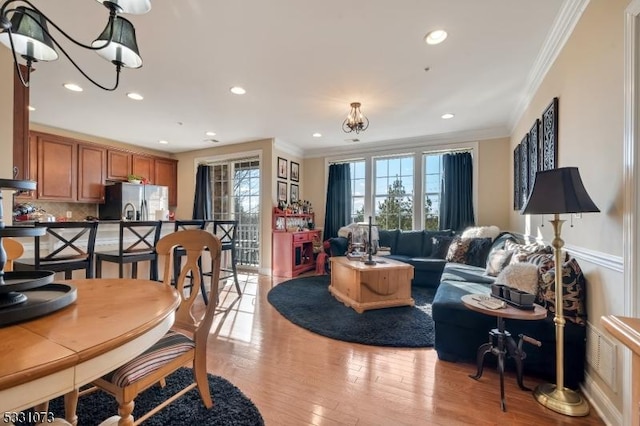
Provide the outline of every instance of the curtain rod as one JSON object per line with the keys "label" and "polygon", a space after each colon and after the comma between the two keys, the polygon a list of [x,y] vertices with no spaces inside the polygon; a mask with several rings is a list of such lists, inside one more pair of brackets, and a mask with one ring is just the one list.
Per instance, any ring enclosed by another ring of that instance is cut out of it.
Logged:
{"label": "curtain rod", "polygon": [[429,154],[450,153],[472,152],[474,148],[457,148],[455,149],[444,149],[432,151],[423,151],[423,154]]}

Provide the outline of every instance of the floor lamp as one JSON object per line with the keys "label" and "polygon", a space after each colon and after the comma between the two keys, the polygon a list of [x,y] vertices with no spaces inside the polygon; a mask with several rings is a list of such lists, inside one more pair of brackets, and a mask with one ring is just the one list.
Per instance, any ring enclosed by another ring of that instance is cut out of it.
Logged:
{"label": "floor lamp", "polygon": [[565,322],[563,310],[563,294],[561,250],[565,242],[560,237],[562,224],[566,221],[559,219],[559,215],[565,213],[577,213],[596,212],[600,211],[593,202],[584,188],[578,169],[574,167],[566,167],[537,172],[531,193],[521,213],[526,214],[552,214],[554,218],[549,222],[553,225],[554,235],[552,245],[554,250],[555,276],[555,315],[554,319],[556,336],[556,384],[543,383],[534,390],[534,396],[539,403],[552,410],[562,414],[573,416],[586,416],[589,412],[589,405],[579,393],[564,387],[564,330]]}

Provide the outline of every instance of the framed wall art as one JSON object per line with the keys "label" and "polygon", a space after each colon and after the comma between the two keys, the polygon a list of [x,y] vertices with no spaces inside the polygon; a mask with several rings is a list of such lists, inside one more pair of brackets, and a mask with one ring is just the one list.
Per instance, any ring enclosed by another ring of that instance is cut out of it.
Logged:
{"label": "framed wall art", "polygon": [[299,182],[299,163],[292,161],[290,163],[290,180],[295,182]]}
{"label": "framed wall art", "polygon": [[299,199],[299,186],[296,184],[291,183],[290,186],[290,202],[292,203],[296,203]]}
{"label": "framed wall art", "polygon": [[541,129],[542,165],[541,170],[549,170],[557,167],[558,155],[558,110],[559,104],[558,99],[556,96],[542,114]]}
{"label": "framed wall art", "polygon": [[521,209],[525,204],[529,194],[529,167],[528,134],[526,134],[520,143],[520,204],[519,209]]}
{"label": "framed wall art", "polygon": [[277,183],[277,187],[278,201],[282,201],[287,202],[287,183],[283,181],[278,181]]}
{"label": "framed wall art", "polygon": [[528,151],[529,159],[529,183],[528,181],[529,194],[533,188],[536,173],[539,171],[539,157],[539,130],[540,120],[536,119],[535,122],[529,131]]}
{"label": "framed wall art", "polygon": [[281,179],[287,179],[287,160],[281,157],[277,157],[277,168],[278,172],[277,173],[277,177]]}
{"label": "framed wall art", "polygon": [[520,210],[520,145],[518,145],[514,148],[513,155],[513,166],[514,164],[513,173],[513,210]]}

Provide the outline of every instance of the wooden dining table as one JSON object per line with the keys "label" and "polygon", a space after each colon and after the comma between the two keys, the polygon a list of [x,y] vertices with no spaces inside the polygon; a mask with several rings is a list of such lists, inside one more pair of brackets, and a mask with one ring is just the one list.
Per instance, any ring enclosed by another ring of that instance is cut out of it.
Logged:
{"label": "wooden dining table", "polygon": [[55,282],[69,284],[77,287],[77,298],[75,302],[60,310],[38,318],[0,328],[0,413],[13,413],[39,404],[74,390],[113,370],[134,358],[159,340],[173,324],[175,312],[180,302],[179,294],[173,289],[159,282],[139,279],[101,279],[78,279]]}

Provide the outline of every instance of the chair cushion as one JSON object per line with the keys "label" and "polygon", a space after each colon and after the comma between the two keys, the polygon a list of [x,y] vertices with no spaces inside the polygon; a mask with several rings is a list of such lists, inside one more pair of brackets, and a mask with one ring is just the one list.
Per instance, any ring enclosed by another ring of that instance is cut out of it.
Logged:
{"label": "chair cushion", "polygon": [[159,369],[176,358],[189,351],[195,348],[195,344],[193,340],[181,333],[170,330],[156,343],[139,356],[112,372],[103,377],[103,379],[119,387],[125,387],[144,377],[150,373]]}

